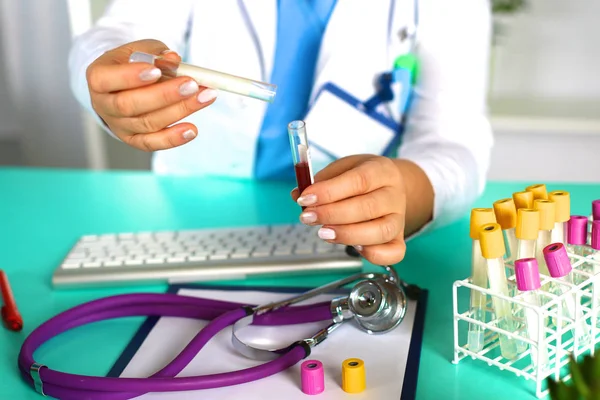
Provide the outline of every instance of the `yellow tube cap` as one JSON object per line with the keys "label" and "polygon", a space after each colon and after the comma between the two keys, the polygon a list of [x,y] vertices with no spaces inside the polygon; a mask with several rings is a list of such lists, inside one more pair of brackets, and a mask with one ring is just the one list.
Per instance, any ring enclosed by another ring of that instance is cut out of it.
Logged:
{"label": "yellow tube cap", "polygon": [[556,222],[566,222],[570,220],[570,192],[562,191],[554,191],[549,193],[549,199],[555,202],[555,206],[556,216],[555,218]]}
{"label": "yellow tube cap", "polygon": [[515,234],[518,239],[527,240],[533,240],[537,239],[540,228],[540,211],[533,209],[528,209],[522,208],[517,211],[517,223],[516,230]]}
{"label": "yellow tube cap", "polygon": [[492,208],[474,208],[471,210],[470,225],[470,235],[471,239],[475,240],[479,240],[479,228],[483,225],[489,223],[496,222],[496,217]]}
{"label": "yellow tube cap", "polygon": [[548,199],[548,195],[546,185],[544,184],[536,184],[527,187],[525,191],[529,191],[533,193],[534,199]]}
{"label": "yellow tube cap", "polygon": [[500,225],[503,230],[514,228],[516,227],[517,212],[513,198],[505,198],[507,199],[502,199],[495,202],[493,204],[495,215],[497,221]]}
{"label": "yellow tube cap", "polygon": [[359,393],[365,390],[366,386],[366,374],[363,360],[356,358],[351,358],[343,361],[342,366],[342,389],[348,393]]}
{"label": "yellow tube cap", "polygon": [[487,259],[491,259],[502,258],[506,252],[504,242],[504,238],[502,233],[501,226],[497,223],[489,223],[480,227],[480,245],[483,257]]}
{"label": "yellow tube cap", "polygon": [[513,198],[517,209],[523,208],[530,209],[533,207],[533,201],[534,199],[533,192],[527,191],[521,191],[523,192],[519,192],[513,193]]}
{"label": "yellow tube cap", "polygon": [[552,230],[554,227],[556,211],[554,202],[550,200],[536,199],[534,202],[534,209],[539,211],[540,222],[539,227],[540,230]]}

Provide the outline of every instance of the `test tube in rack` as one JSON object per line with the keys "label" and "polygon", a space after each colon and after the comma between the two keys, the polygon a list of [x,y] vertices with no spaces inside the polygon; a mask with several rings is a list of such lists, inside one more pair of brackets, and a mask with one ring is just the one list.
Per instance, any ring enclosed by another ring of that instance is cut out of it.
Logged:
{"label": "test tube in rack", "polygon": [[526,190],[527,191],[531,192],[533,195],[534,201],[538,199],[547,200],[548,198],[548,194],[547,189],[545,184],[535,184],[527,187]]}
{"label": "test tube in rack", "polygon": [[538,236],[540,220],[539,212],[538,210],[521,208],[517,212],[517,224],[515,233],[517,238],[517,259],[530,258],[535,257],[536,243]]}
{"label": "test tube in rack", "polygon": [[551,243],[556,243],[560,242],[564,245],[567,245],[568,222],[570,218],[570,193],[565,191],[554,191],[549,193],[549,199],[555,203],[555,224],[552,233]]}
{"label": "test tube in rack", "polygon": [[[509,291],[506,274],[504,259],[505,252],[504,241],[500,225],[496,223],[491,223],[482,226],[480,229],[480,240],[482,255],[486,260],[489,285],[491,291],[509,297]],[[492,296],[492,301],[497,327],[507,332],[514,333],[518,332],[518,327],[512,311],[511,302],[497,296]],[[517,347],[519,340],[499,332],[500,351],[503,357],[507,359],[515,359],[518,355]]]}
{"label": "test tube in rack", "polygon": [[506,249],[506,262],[511,262],[516,259],[517,247],[517,240],[515,230],[517,222],[517,211],[513,198],[505,198],[497,201],[493,203],[493,206],[497,221],[500,225],[503,231]]}
{"label": "test tube in rack", "polygon": [[552,200],[536,199],[534,202],[534,208],[539,211],[540,220],[536,248],[536,258],[538,262],[540,273],[549,276],[548,268],[546,264],[543,252],[543,249],[551,243],[552,233],[555,223],[555,204]]}
{"label": "test tube in rack", "polygon": [[[471,210],[470,223],[470,235],[472,242],[471,271],[471,280],[473,284],[483,288],[488,288],[488,281],[486,261],[481,252],[480,237],[479,228],[486,224],[496,222],[494,211],[490,208],[475,208]],[[468,345],[470,350],[474,352],[478,352],[482,350],[484,345],[484,327],[478,324],[470,323],[468,333]],[[471,312],[472,318],[478,321],[485,322],[485,295],[476,290],[472,290],[470,300]]]}
{"label": "test tube in rack", "polygon": [[521,192],[517,192],[513,193],[513,199],[517,210],[522,208],[527,209],[532,209],[533,207],[533,199],[534,201],[533,193],[529,191],[523,191]]}

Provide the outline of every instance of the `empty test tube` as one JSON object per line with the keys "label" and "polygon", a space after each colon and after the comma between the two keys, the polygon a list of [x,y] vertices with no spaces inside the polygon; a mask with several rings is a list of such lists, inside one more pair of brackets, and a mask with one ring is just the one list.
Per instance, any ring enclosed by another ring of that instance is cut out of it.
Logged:
{"label": "empty test tube", "polygon": [[590,262],[591,267],[591,271],[594,275],[594,281],[592,285],[593,294],[592,296],[594,309],[593,320],[597,327],[600,327],[600,320],[598,317],[598,312],[600,308],[600,281],[598,281],[598,274],[600,274],[600,220],[596,220],[592,222],[590,246],[591,257],[593,262]]}
{"label": "empty test tube", "polygon": [[[486,261],[481,254],[481,250],[479,228],[488,223],[496,222],[494,211],[490,208],[475,208],[471,210],[470,223],[470,236],[472,240],[471,275],[471,280],[474,285],[484,288],[488,288],[488,281]],[[468,346],[470,351],[477,352],[482,350],[484,346],[484,327],[470,322],[468,334]],[[485,295],[476,290],[472,290],[470,301],[472,318],[478,321],[485,322]]]}
{"label": "empty test tube", "polygon": [[[504,259],[505,252],[504,241],[500,225],[496,223],[491,223],[482,226],[480,229],[480,241],[482,254],[486,261],[490,291],[509,297],[509,291],[506,274]],[[492,300],[495,317],[497,321],[497,327],[511,333],[516,333],[518,329],[517,324],[513,315],[511,305],[509,301],[496,296],[492,296]],[[518,354],[517,345],[518,339],[499,332],[500,351],[503,357],[507,359],[512,359],[516,358]]]}
{"label": "empty test tube", "polygon": [[[540,277],[538,264],[536,258],[528,258],[515,260],[515,274],[518,291],[523,292],[523,301],[539,308],[543,303],[542,295],[539,291],[540,285]],[[530,347],[530,351],[531,362],[534,367],[546,365],[548,361],[547,350],[544,331],[545,325],[545,320],[540,313],[536,312],[533,308],[523,307],[522,314],[526,322],[526,329],[528,337],[538,345]]]}
{"label": "empty test tube", "polygon": [[526,190],[532,193],[534,198],[534,201],[538,199],[547,200],[548,198],[548,194],[547,189],[545,184],[536,184],[527,187]]}
{"label": "empty test tube", "polygon": [[[560,243],[554,243],[544,247],[543,252],[547,266],[551,276],[556,279],[570,284],[574,284],[572,273],[572,267],[568,255],[564,246]],[[564,302],[562,308],[564,315],[575,321],[573,332],[574,337],[576,337],[580,345],[584,345],[588,344],[590,339],[589,328],[584,319],[581,307],[578,308],[576,303],[577,297],[573,294],[569,294],[564,298]],[[552,284],[550,290],[557,295],[561,295],[570,290],[567,286],[558,283]]]}
{"label": "empty test tube", "polygon": [[589,248],[587,247],[588,219],[586,216],[574,215],[569,218],[568,224],[567,245],[570,252],[579,256],[585,256],[589,254]]}
{"label": "empty test tube", "polygon": [[549,193],[549,199],[555,203],[555,224],[552,233],[551,243],[555,243],[559,242],[565,245],[567,244],[568,222],[570,218],[570,193],[565,191],[554,191]]}
{"label": "empty test tube", "polygon": [[181,76],[188,76],[195,80],[200,86],[229,92],[265,101],[272,102],[276,94],[277,86],[272,84],[253,80],[205,68],[181,62],[177,62],[163,57],[141,52],[135,52],[130,55],[129,63],[142,62],[151,64],[160,69],[164,78],[173,78]]}
{"label": "empty test tube", "polygon": [[535,258],[537,259],[540,272],[548,277],[549,275],[548,269],[544,258],[543,249],[551,243],[552,233],[555,223],[555,204],[552,200],[536,199],[534,202],[534,208],[538,210],[539,212],[540,221],[538,235],[536,246],[536,254]]}
{"label": "empty test tube", "polygon": [[535,258],[536,244],[538,236],[540,220],[539,212],[538,210],[521,208],[517,212],[517,224],[515,233],[517,238],[517,259],[528,258]]}
{"label": "empty test tube", "polygon": [[528,191],[521,191],[523,192],[519,192],[513,193],[513,199],[517,210],[523,208],[528,209],[532,209],[533,207],[533,203],[534,197],[532,192]]}
{"label": "empty test tube", "polygon": [[597,221],[600,220],[600,199],[592,201],[592,219],[593,221]]}

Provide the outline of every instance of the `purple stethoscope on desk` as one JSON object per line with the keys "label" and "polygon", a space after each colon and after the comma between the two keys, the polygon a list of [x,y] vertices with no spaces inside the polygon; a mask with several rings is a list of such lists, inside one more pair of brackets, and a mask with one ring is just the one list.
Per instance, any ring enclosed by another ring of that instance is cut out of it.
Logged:
{"label": "purple stethoscope on desk", "polygon": [[[391,266],[384,266],[386,273],[359,273],[317,288],[284,301],[258,306],[170,294],[132,294],[112,296],[79,305],[52,318],[33,331],[24,342],[19,355],[18,364],[21,373],[26,382],[42,395],[63,399],[90,400],[106,400],[129,399],[151,392],[169,392],[208,389],[236,385],[261,379],[283,371],[309,356],[312,348],[326,339],[330,333],[347,321],[354,320],[360,328],[369,334],[385,333],[394,329],[404,320],[407,304],[407,295],[412,298],[413,286],[402,281]],[[117,378],[84,376],[55,371],[36,362],[33,356],[36,349],[53,337],[78,326],[107,319],[142,315],[164,316],[211,320],[170,363],[149,378]],[[175,377],[218,332],[233,324],[232,344],[237,351],[246,357],[267,362],[261,365],[236,371],[193,377]],[[300,324],[330,320],[331,324],[311,337],[278,349],[262,349],[253,347],[239,339],[239,332],[250,325],[281,325]],[[338,297],[330,301],[307,305],[293,305],[349,284],[358,280],[347,296]]]}

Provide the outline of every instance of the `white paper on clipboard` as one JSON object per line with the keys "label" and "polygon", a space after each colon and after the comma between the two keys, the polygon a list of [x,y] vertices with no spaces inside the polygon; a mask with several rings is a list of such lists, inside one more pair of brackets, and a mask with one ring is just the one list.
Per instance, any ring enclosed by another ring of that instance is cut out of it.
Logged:
{"label": "white paper on clipboard", "polygon": [[[329,338],[314,348],[308,359],[317,359],[323,363],[325,371],[325,391],[317,397],[324,400],[363,399],[401,399],[415,316],[416,302],[409,300],[405,319],[396,330],[382,335],[369,335],[358,329],[352,322],[335,330]],[[122,373],[120,377],[148,377],[163,367],[178,354],[206,322],[172,317],[163,317],[158,320]],[[143,395],[135,399],[190,400],[194,399],[247,400],[264,400],[268,399],[305,400],[307,395],[300,390],[300,362],[287,370],[261,380],[240,385],[206,390],[168,393],[152,393]],[[234,351],[231,344],[231,328],[227,328],[214,337],[196,357],[178,376],[194,376],[226,372],[251,367],[263,363],[245,358]],[[189,289],[179,289],[178,294],[253,304],[262,304],[291,297],[291,293],[281,293],[246,290],[225,290]],[[367,387],[361,394],[348,394],[341,389],[341,365],[346,358],[360,358],[365,362]],[[300,338],[311,336],[321,327],[327,326],[328,322],[277,327],[260,327],[262,337],[291,340],[288,344]],[[308,302],[317,302],[331,299],[334,295],[321,295]]]}

